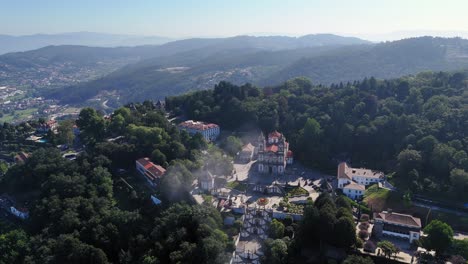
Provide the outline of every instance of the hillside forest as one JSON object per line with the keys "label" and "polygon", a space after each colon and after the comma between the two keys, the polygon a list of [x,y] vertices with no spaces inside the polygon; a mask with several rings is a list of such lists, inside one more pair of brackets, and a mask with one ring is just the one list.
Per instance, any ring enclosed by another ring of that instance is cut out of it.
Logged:
{"label": "hillside forest", "polygon": [[[13,224],[0,221],[0,263],[226,263],[234,249],[233,236],[239,232],[240,223],[228,228],[223,226],[221,214],[213,207],[195,204],[190,198],[189,192],[198,171],[209,170],[219,175],[226,175],[232,171],[232,158],[213,144],[207,144],[199,134],[192,136],[178,130],[151,101],[132,103],[118,109],[109,117],[91,108],[83,108],[76,123],[81,132],[79,136],[86,149],[73,161],[65,159],[54,145],[67,141],[70,130],[60,130],[57,135],[49,133],[46,137],[50,144],[37,146],[25,163],[12,166],[0,179],[0,193],[7,193],[26,203],[31,212],[29,221]],[[420,74],[391,80],[366,79],[350,83],[341,83],[329,86],[317,85],[305,78],[295,78],[281,85],[261,89],[248,84],[238,86],[223,81],[212,89],[166,98],[166,110],[180,117],[218,123],[224,131],[241,137],[242,133],[280,131],[284,133],[294,151],[296,160],[307,166],[334,174],[339,161],[348,161],[353,165],[382,170],[396,187],[412,194],[424,194],[456,201],[466,199],[468,176],[467,133],[468,111],[466,107],[468,80],[464,72],[449,73],[440,72]],[[272,222],[270,239],[266,240],[265,263],[285,263],[300,262],[302,249],[322,249],[323,245],[330,245],[347,251],[364,245],[357,237],[349,199],[335,198],[325,193],[305,206],[303,221],[293,223],[289,220]],[[134,172],[135,160],[145,155],[168,170],[156,191],[143,188]],[[20,151],[24,146],[24,136],[35,129],[30,124],[12,125],[4,124],[0,129],[1,142],[14,142],[8,148]],[[152,193],[162,200],[162,206],[154,206],[149,198]]]}
{"label": "hillside forest", "polygon": [[347,161],[355,166],[366,167],[386,172],[392,182],[398,187],[411,193],[428,194],[455,200],[467,199],[466,194],[468,190],[468,111],[466,107],[468,96],[466,73],[432,73],[429,72],[390,80],[378,80],[371,78],[353,82],[335,84],[330,86],[314,85],[309,79],[299,78],[290,80],[281,85],[259,89],[248,84],[239,86],[224,82],[219,83],[213,90],[199,91],[167,98],[167,109],[191,119],[204,120],[220,124],[221,128],[241,133],[252,128],[259,128],[264,132],[278,130],[285,134],[295,152],[295,158],[307,165],[335,174],[336,166],[340,161]]}

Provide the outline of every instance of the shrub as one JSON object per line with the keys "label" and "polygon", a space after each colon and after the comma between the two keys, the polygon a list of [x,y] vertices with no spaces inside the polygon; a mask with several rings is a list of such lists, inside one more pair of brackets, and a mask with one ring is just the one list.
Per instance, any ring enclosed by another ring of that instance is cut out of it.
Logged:
{"label": "shrub", "polygon": [[371,241],[369,240],[364,243],[364,251],[374,253],[376,248],[375,244]]}
{"label": "shrub", "polygon": [[420,240],[413,240],[413,243],[412,241],[411,246],[415,248],[420,247],[422,247],[422,244]]}
{"label": "shrub", "polygon": [[284,235],[290,237],[288,238],[292,238],[294,234],[294,228],[291,226],[287,226],[285,229]]}
{"label": "shrub", "polygon": [[352,206],[358,208],[360,208],[363,213],[368,215],[372,212],[371,211],[369,208],[362,204],[358,204],[356,201],[349,199],[351,198],[345,197],[344,197],[351,205]]}
{"label": "shrub", "polygon": [[290,226],[293,222],[293,218],[289,215],[288,215],[284,218],[283,222],[285,225],[286,226]]}
{"label": "shrub", "polygon": [[359,238],[363,239],[364,240],[368,238],[369,236],[369,234],[367,230],[360,230],[358,234]]}
{"label": "shrub", "polygon": [[242,220],[238,220],[240,219],[236,220],[235,219],[234,225],[233,225],[235,229],[236,227],[237,232],[240,232],[241,227],[242,229],[243,224]]}
{"label": "shrub", "polygon": [[359,227],[360,230],[365,230],[367,231],[369,227],[370,226],[368,222],[364,222],[360,223],[358,227]]}
{"label": "shrub", "polygon": [[284,201],[280,201],[279,203],[279,207],[286,208],[288,204],[288,203]]}
{"label": "shrub", "polygon": [[229,239],[226,244],[226,249],[229,251],[234,251],[236,247],[235,244],[235,242],[231,239]]}
{"label": "shrub", "polygon": [[361,223],[362,222],[366,222],[370,220],[368,219],[370,219],[368,214],[362,214],[360,218]]}
{"label": "shrub", "polygon": [[308,196],[309,194],[309,192],[303,188],[301,187],[292,187],[294,188],[290,188],[287,193],[287,196]]}
{"label": "shrub", "polygon": [[363,240],[358,237],[356,240],[355,246],[357,247],[355,248],[363,248],[364,243]]}
{"label": "shrub", "polygon": [[458,255],[453,255],[455,256],[451,256],[449,260],[449,263],[458,264],[462,264],[466,263],[466,261],[463,257]]}

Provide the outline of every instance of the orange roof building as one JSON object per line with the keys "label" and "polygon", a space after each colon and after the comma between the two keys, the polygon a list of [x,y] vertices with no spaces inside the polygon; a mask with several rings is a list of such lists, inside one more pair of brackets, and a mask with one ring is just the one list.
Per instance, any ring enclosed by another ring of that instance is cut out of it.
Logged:
{"label": "orange roof building", "polygon": [[136,161],[136,168],[138,172],[144,176],[150,185],[155,186],[156,186],[160,179],[165,173],[166,171],[162,166],[154,164],[154,163],[149,160],[149,158],[145,157],[146,158],[141,158]]}

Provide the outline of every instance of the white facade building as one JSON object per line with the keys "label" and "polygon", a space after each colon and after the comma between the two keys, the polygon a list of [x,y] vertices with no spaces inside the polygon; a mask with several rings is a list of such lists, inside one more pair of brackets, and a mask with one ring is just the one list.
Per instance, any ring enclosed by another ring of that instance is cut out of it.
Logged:
{"label": "white facade building", "polygon": [[365,192],[365,186],[352,182],[343,187],[343,193],[348,197],[351,199],[356,200],[361,200]]}
{"label": "white facade building", "polygon": [[188,121],[183,122],[178,125],[179,130],[183,130],[187,131],[190,135],[195,135],[196,133],[200,133],[205,139],[205,140],[209,142],[214,141],[216,140],[220,133],[220,128],[217,124],[201,122],[199,121],[188,120]]}
{"label": "white facade building", "polygon": [[343,193],[352,199],[361,199],[364,194],[366,186],[382,181],[384,178],[384,174],[381,172],[363,168],[352,168],[348,166],[345,162],[341,162],[338,166],[337,176],[338,180],[338,188],[343,190]]}
{"label": "white facade building", "polygon": [[414,217],[410,215],[403,214],[384,211],[380,213],[374,213],[374,220],[375,224],[373,230],[373,231],[378,237],[384,235],[402,238],[407,239],[411,243],[416,240],[419,240],[421,232],[421,222],[420,218]]}

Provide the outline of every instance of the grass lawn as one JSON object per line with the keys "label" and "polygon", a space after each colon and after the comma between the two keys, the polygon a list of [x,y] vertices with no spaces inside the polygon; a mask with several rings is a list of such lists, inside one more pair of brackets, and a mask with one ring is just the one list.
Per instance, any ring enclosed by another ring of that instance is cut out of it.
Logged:
{"label": "grass lawn", "polygon": [[295,187],[291,188],[291,187],[287,189],[287,196],[308,196],[309,194],[309,192],[303,188],[301,187]]}
{"label": "grass lawn", "polygon": [[389,208],[396,209],[406,205],[405,204],[402,198],[399,193],[389,191],[389,190],[380,188],[376,185],[371,185],[366,191],[364,197],[364,203],[368,205],[369,209],[371,207],[375,211],[380,211],[385,210]]}
{"label": "grass lawn", "polygon": [[33,115],[33,113],[37,112],[38,109],[36,108],[32,108],[28,109],[15,111],[15,115],[7,114],[6,114],[1,118],[0,119],[0,123],[6,122],[10,123],[10,122],[26,118]]}
{"label": "grass lawn", "polygon": [[211,195],[202,194],[202,198],[204,199],[204,203],[208,205],[212,205],[211,204],[213,200],[213,196]]}
{"label": "grass lawn", "polygon": [[66,108],[63,112],[63,113],[67,113],[69,114],[73,113],[78,112],[82,109],[80,108],[73,107],[70,107]]}
{"label": "grass lawn", "polygon": [[243,192],[247,190],[247,184],[237,181],[231,181],[233,182],[228,182],[226,186],[226,187],[237,190]]}

